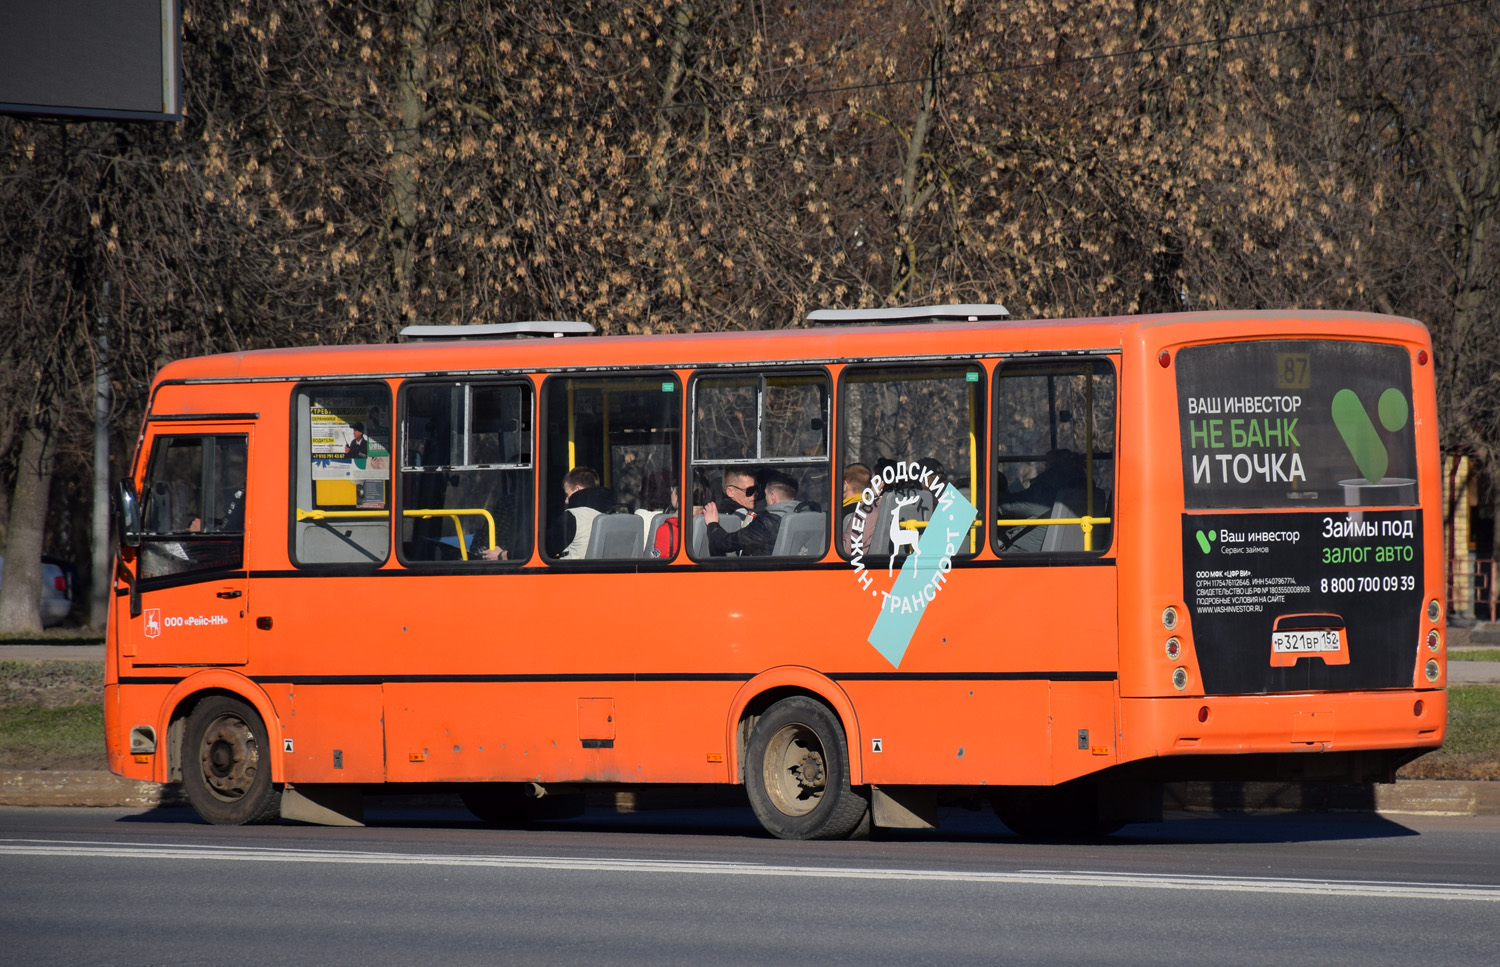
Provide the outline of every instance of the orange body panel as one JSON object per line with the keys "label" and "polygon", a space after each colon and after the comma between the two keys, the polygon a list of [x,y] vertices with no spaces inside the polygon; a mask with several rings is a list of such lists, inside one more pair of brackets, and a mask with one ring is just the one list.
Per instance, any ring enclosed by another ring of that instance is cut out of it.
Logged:
{"label": "orange body panel", "polygon": [[[1410,687],[1386,691],[1204,697],[1184,583],[1181,541],[1184,490],[1174,371],[1157,357],[1203,341],[1318,335],[1389,342],[1431,352],[1424,331],[1406,320],[1310,313],[1219,313],[1150,318],[523,342],[401,345],[273,351],[183,360],[161,371],[151,415],[236,414],[216,426],[253,425],[243,575],[149,592],[142,616],[130,617],[125,583],[118,585],[111,618],[106,715],[111,770],[140,779],[168,780],[167,755],[139,764],[124,752],[133,725],[153,724],[165,747],[169,727],[206,688],[240,694],[266,719],[275,780],[312,783],[496,780],[710,783],[741,781],[743,719],[764,695],[791,688],[820,696],[845,723],[854,783],[984,786],[1058,783],[1129,762],[1183,754],[1432,748],[1442,743],[1446,704],[1442,684],[1422,677],[1429,653],[1414,640]],[[302,376],[381,377],[397,387],[402,374],[471,371],[536,374],[594,366],[673,368],[686,380],[695,364],[807,359],[821,365],[886,356],[981,357],[988,378],[1006,353],[1106,350],[1119,368],[1114,543],[1105,555],[1074,566],[1018,566],[984,545],[972,562],[960,562],[923,616],[898,670],[867,641],[882,605],[838,554],[784,571],[697,565],[682,554],[671,565],[591,570],[548,565],[536,554],[517,572],[425,573],[390,556],[373,574],[343,575],[298,571],[289,554],[291,390]],[[1423,600],[1444,599],[1431,364],[1412,367],[1424,534]],[[214,640],[166,619],[199,614],[218,601],[226,618]],[[168,421],[143,428],[144,454],[154,434],[201,425]],[[1161,615],[1170,607],[1182,623],[1168,631]],[[1172,684],[1176,667],[1188,669],[1186,687]],[[1164,646],[1175,635],[1182,649],[1174,660]]]}

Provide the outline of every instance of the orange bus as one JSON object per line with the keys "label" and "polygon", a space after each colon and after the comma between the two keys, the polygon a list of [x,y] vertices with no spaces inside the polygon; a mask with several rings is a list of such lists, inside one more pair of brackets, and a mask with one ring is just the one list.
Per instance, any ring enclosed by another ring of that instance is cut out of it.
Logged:
{"label": "orange bus", "polygon": [[580,322],[410,328],[398,344],[254,351],[171,362],[154,381],[131,475],[116,488],[121,551],[109,633],[106,715],[110,769],[123,776],[181,786],[210,823],[256,823],[284,816],[358,822],[361,790],[377,784],[441,784],[490,822],[521,822],[575,802],[592,786],[741,784],[765,829],[782,838],[841,838],[876,826],[930,827],[941,803],[988,804],[1018,833],[1099,832],[1160,815],[1162,782],[1189,779],[1391,780],[1398,766],[1443,742],[1446,658],[1434,365],[1425,327],[1401,318],[1337,312],[1221,312],[1097,319],[1013,321],[996,305],[814,312],[799,330],[596,338]]}

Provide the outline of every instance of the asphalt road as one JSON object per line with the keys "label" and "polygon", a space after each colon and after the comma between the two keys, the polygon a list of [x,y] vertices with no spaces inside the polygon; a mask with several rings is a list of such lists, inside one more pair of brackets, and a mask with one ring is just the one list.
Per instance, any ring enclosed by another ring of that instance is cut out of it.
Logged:
{"label": "asphalt road", "polygon": [[859,842],[786,843],[764,837],[745,809],[587,817],[528,831],[486,830],[458,810],[373,808],[366,829],[302,827],[215,828],[198,824],[189,811],[0,809],[0,961],[17,964],[450,963],[555,964],[894,964],[963,963],[1260,965],[1494,964],[1500,961],[1500,817],[1384,819],[1370,816],[1178,818],[1089,843],[1039,844],[1017,840],[991,818],[962,812],[946,817],[942,831]]}

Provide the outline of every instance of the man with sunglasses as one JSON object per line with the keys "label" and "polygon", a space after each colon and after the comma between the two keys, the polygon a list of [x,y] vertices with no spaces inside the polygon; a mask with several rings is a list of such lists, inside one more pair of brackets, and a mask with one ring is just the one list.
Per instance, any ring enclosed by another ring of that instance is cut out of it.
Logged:
{"label": "man with sunglasses", "polygon": [[[743,523],[737,531],[726,530],[721,523],[719,509],[713,502],[704,507],[704,516],[710,552],[714,557],[736,554],[743,556],[769,556],[774,548],[782,517],[796,510],[797,485],[783,474],[769,474],[763,487],[757,486],[755,470],[741,467],[732,467],[725,470],[723,477],[724,495],[739,508],[734,513],[744,513]],[[758,498],[763,498],[763,503],[757,503]]]}

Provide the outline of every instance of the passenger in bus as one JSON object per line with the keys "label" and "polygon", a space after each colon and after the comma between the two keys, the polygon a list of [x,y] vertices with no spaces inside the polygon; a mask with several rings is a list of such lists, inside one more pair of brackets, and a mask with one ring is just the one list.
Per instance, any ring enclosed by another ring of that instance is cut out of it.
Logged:
{"label": "passenger in bus", "polygon": [[[772,473],[766,477],[763,509],[751,509],[742,528],[727,532],[719,521],[720,516],[717,506],[712,503],[705,506],[704,515],[710,552],[714,557],[737,553],[743,556],[770,556],[783,518],[798,509],[796,483],[784,474]],[[736,503],[746,499],[755,507],[754,501],[760,493],[753,476],[736,470],[728,470],[725,474],[725,491]]]}
{"label": "passenger in bus", "polygon": [[614,505],[613,495],[608,488],[601,487],[598,473],[591,468],[579,466],[572,469],[564,476],[562,486],[566,501],[564,512],[549,525],[547,548],[552,557],[574,560],[582,559],[588,544],[593,522],[600,514],[609,513]]}
{"label": "passenger in bus", "polygon": [[707,506],[714,506],[716,511],[721,513],[728,510],[743,517],[748,517],[756,512],[758,502],[763,505],[764,501],[757,482],[757,477],[764,474],[763,470],[747,467],[729,467],[722,473],[722,484],[723,496],[727,502],[710,502]]}
{"label": "passenger in bus", "polygon": [[871,485],[872,473],[869,467],[861,463],[854,463],[845,468],[843,479],[842,517],[841,534],[841,547],[845,555],[852,554],[852,526],[854,519],[854,508],[859,504],[863,491]]}
{"label": "passenger in bus", "polygon": [[675,556],[681,542],[681,524],[678,505],[679,495],[677,485],[670,486],[670,505],[664,512],[668,515],[658,527],[652,538],[652,548],[650,556],[659,559],[669,559]]}
{"label": "passenger in bus", "polygon": [[[1085,483],[1084,461],[1081,455],[1065,448],[1058,448],[1048,452],[1043,470],[1021,491],[1007,494],[1002,493],[999,508],[1001,519],[1043,519],[1051,517],[1057,498],[1066,490],[1081,488]],[[1041,551],[1046,535],[1047,526],[1029,525],[1008,528],[1000,541],[1002,551],[1033,552]]]}

